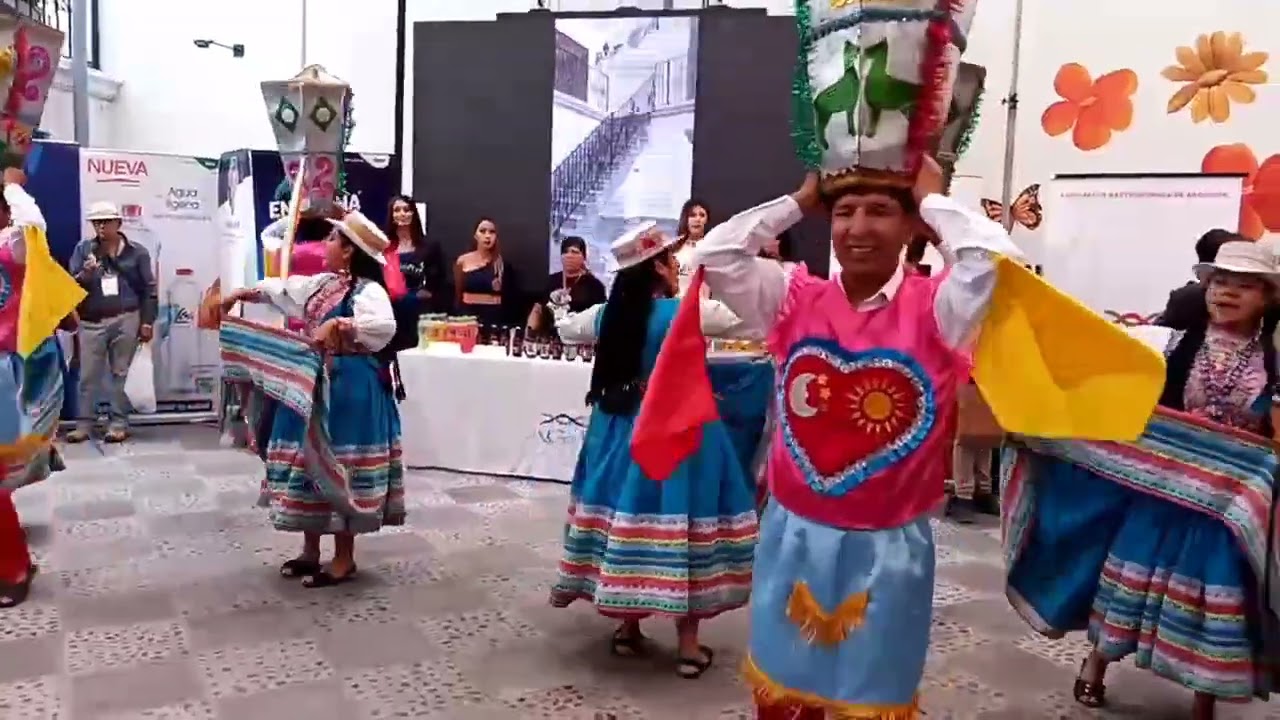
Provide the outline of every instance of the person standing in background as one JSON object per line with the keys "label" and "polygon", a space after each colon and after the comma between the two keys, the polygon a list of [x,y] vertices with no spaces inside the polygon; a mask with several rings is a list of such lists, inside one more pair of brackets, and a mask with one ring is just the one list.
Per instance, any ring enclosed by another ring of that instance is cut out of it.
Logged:
{"label": "person standing in background", "polygon": [[79,242],[72,255],[69,270],[88,294],[78,309],[81,322],[79,333],[80,367],[79,419],[77,426],[66,438],[68,442],[78,443],[88,439],[96,419],[97,400],[104,389],[110,406],[108,430],[103,440],[111,444],[127,440],[130,404],[124,392],[125,379],[139,343],[151,341],[157,312],[157,286],[149,253],[142,245],[130,241],[121,230],[122,217],[118,208],[110,202],[98,202],[91,206],[87,218],[95,230],[95,237]]}
{"label": "person standing in background", "polygon": [[428,238],[429,214],[420,215],[417,205],[410,196],[401,194],[393,198],[389,206],[386,234],[391,241],[391,251],[386,254],[388,266],[398,267],[404,279],[407,296],[413,298],[418,313],[446,310],[445,283],[446,268],[442,250],[439,244]]}
{"label": "person standing in background", "polygon": [[[678,263],[680,285],[678,293],[682,296],[689,285],[694,268],[692,261],[693,249],[706,233],[709,227],[709,211],[705,203],[695,198],[691,198],[682,205],[677,227],[677,242],[674,252],[674,257]],[[709,298],[709,292],[704,285],[703,296]]]}
{"label": "person standing in background", "polygon": [[527,332],[557,335],[555,324],[571,314],[583,312],[595,305],[605,303],[607,294],[603,283],[590,272],[587,260],[587,243],[582,237],[568,236],[561,241],[561,257],[562,271],[550,274],[545,290],[530,312],[527,322]]}
{"label": "person standing in background", "polygon": [[473,316],[483,325],[501,325],[507,317],[503,302],[509,302],[510,293],[504,290],[510,283],[499,243],[498,229],[495,220],[483,216],[477,223],[473,236],[474,248],[458,258],[454,267],[455,308],[459,314]]}
{"label": "person standing in background", "polygon": [[[1206,288],[1200,281],[1192,280],[1171,292],[1165,308],[1153,324],[1171,328],[1175,330],[1186,330],[1198,323],[1207,319]],[[1219,249],[1225,242],[1246,240],[1243,237],[1221,228],[1216,228],[1204,233],[1196,243],[1195,248],[1198,262],[1202,264],[1214,263]]]}

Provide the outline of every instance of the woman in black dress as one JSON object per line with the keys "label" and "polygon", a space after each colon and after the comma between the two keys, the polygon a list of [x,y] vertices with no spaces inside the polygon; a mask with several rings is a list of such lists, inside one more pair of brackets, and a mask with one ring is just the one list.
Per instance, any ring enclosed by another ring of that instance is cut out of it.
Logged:
{"label": "woman in black dress", "polygon": [[441,246],[428,238],[426,230],[429,226],[429,212],[425,217],[419,215],[417,204],[408,195],[397,195],[389,204],[386,234],[391,241],[391,248],[387,255],[389,265],[398,264],[405,281],[407,296],[412,298],[419,313],[442,311],[448,308],[447,297],[444,291],[446,269]]}
{"label": "woman in black dress", "polygon": [[568,236],[561,243],[562,272],[550,274],[546,288],[531,311],[528,320],[528,332],[556,335],[555,323],[570,314],[582,312],[593,306],[606,302],[606,291],[602,282],[589,272],[587,261],[587,244],[581,237]]}

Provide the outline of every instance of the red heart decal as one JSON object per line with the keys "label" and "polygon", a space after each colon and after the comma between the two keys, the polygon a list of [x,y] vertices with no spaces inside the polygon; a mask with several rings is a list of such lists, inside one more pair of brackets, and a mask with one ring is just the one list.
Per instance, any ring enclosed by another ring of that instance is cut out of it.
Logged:
{"label": "red heart decal", "polygon": [[794,348],[785,367],[782,400],[783,434],[790,453],[814,490],[840,496],[914,451],[928,435],[934,421],[932,383],[917,362],[900,352],[881,349],[851,353],[827,341],[805,341]]}

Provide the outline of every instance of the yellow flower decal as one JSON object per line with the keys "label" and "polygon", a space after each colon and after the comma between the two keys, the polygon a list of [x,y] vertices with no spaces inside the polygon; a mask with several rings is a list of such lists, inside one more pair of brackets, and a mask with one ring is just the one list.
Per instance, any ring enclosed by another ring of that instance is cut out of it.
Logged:
{"label": "yellow flower decal", "polygon": [[1176,49],[1177,65],[1166,67],[1161,73],[1167,80],[1186,83],[1170,98],[1167,109],[1170,114],[1178,112],[1189,105],[1192,120],[1197,124],[1209,118],[1217,124],[1229,120],[1231,102],[1246,104],[1254,102],[1256,95],[1250,85],[1266,83],[1269,75],[1260,67],[1270,58],[1267,52],[1244,52],[1244,42],[1241,34],[1218,31],[1211,34],[1198,36],[1195,48],[1183,46]]}

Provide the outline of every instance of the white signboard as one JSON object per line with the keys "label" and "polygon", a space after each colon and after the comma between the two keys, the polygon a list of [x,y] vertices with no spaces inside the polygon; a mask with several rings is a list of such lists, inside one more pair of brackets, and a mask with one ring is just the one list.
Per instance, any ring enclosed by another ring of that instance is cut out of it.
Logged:
{"label": "white signboard", "polygon": [[[216,160],[184,156],[93,150],[81,151],[81,200],[84,210],[97,201],[110,201],[120,208],[124,219],[122,230],[130,242],[137,242],[149,251],[158,285],[159,309],[152,346],[156,371],[155,384],[159,413],[212,413],[220,374],[217,332],[197,329],[195,318],[203,292],[218,279],[221,264],[220,231],[216,218],[218,173]],[[86,224],[84,237],[91,237],[93,232]]]}
{"label": "white signboard", "polygon": [[1057,177],[1044,195],[1046,206],[1045,216],[1044,275],[1051,283],[1109,319],[1129,326],[1149,323],[1163,310],[1170,292],[1192,280],[1191,266],[1196,262],[1194,243],[1208,230],[1220,228],[1235,232],[1238,228],[1243,183],[1240,177],[1207,175],[1147,176],[1105,176]]}

